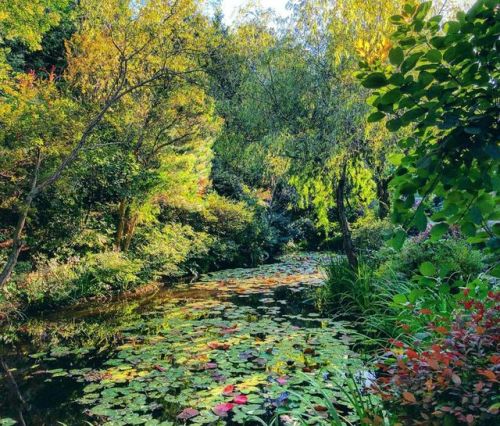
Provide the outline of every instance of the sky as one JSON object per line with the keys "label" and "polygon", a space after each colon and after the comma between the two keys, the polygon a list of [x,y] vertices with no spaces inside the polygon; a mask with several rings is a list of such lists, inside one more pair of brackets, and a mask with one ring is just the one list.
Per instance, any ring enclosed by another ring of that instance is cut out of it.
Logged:
{"label": "sky", "polygon": [[[224,16],[224,20],[227,25],[233,23],[235,17],[238,10],[241,5],[246,4],[249,0],[222,0],[222,7]],[[286,9],[286,5],[289,0],[260,0],[261,5],[266,8],[273,8],[279,15],[283,16],[287,16],[288,12]],[[466,9],[475,1],[473,0],[449,0],[446,2],[461,6],[461,8]]]}
{"label": "sky", "polygon": [[[222,8],[224,16],[225,23],[228,24],[232,23],[237,12],[240,6],[246,4],[249,0],[222,0]],[[260,0],[260,4],[265,8],[273,8],[279,15],[286,16],[287,14],[286,8],[286,4],[288,0]]]}

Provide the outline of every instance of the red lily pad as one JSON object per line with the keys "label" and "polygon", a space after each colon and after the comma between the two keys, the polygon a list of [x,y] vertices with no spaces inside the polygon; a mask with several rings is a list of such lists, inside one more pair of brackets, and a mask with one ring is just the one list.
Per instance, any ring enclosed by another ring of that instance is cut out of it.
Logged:
{"label": "red lily pad", "polygon": [[227,385],[223,390],[222,394],[225,396],[231,395],[234,391],[235,390],[235,386],[233,385]]}
{"label": "red lily pad", "polygon": [[236,404],[245,404],[248,402],[248,398],[246,395],[240,394],[238,395],[237,395],[233,398],[233,402]]}
{"label": "red lily pad", "polygon": [[181,413],[177,415],[177,419],[182,420],[187,420],[191,418],[196,417],[199,413],[199,411],[193,408],[185,408]]}
{"label": "red lily pad", "polygon": [[234,405],[231,403],[221,403],[214,406],[212,410],[217,416],[222,417],[226,417],[231,410],[233,409]]}

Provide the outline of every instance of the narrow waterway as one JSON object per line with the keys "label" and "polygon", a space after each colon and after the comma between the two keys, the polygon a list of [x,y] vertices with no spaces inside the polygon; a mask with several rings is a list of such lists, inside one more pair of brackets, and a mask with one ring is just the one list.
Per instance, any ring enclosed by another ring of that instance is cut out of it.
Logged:
{"label": "narrow waterway", "polygon": [[4,374],[0,386],[0,425],[22,424],[21,417],[27,425],[118,425],[141,424],[149,425],[196,424],[267,424],[280,412],[284,423],[305,419],[311,423],[328,424],[324,398],[334,401],[347,420],[356,421],[341,391],[344,382],[363,367],[351,348],[355,337],[346,324],[319,317],[314,308],[314,288],[321,284],[323,277],[320,266],[326,259],[326,255],[304,254],[284,257],[280,262],[255,268],[227,270],[205,276],[198,282],[179,285],[142,297],[70,309],[30,319],[2,330],[3,338],[13,343],[2,343],[2,361],[11,374]]}

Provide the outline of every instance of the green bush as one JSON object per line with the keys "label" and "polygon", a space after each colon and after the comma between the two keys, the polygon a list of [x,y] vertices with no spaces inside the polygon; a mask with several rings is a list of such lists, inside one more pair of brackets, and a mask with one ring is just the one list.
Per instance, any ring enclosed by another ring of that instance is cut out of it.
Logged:
{"label": "green bush", "polygon": [[436,241],[416,237],[405,242],[401,252],[393,252],[392,256],[381,269],[388,269],[393,271],[408,279],[419,273],[420,266],[425,262],[429,262],[439,269],[442,280],[448,283],[459,280],[466,282],[476,278],[483,268],[483,260],[481,252],[472,248],[468,243],[461,239],[452,237]]}
{"label": "green bush", "polygon": [[56,257],[49,260],[43,259],[39,259],[36,265],[36,269],[32,272],[25,274],[21,274],[16,277],[16,289],[15,296],[19,298],[22,302],[32,307],[57,303],[71,299],[74,288],[74,282],[78,276],[75,267],[77,260],[74,258],[62,263]]}
{"label": "green bush", "polygon": [[388,236],[393,229],[393,225],[387,220],[380,220],[370,215],[359,220],[353,225],[352,236],[354,246],[360,255],[371,256],[383,246],[387,236]]}
{"label": "green bush", "polygon": [[206,200],[206,206],[202,213],[203,229],[213,237],[208,258],[210,264],[207,268],[222,268],[236,266],[254,266],[269,257],[269,252],[272,248],[275,236],[272,228],[258,205],[250,206],[245,202],[236,202],[211,193]]}
{"label": "green bush", "polygon": [[188,225],[182,225],[177,223],[173,223],[164,226],[160,229],[153,228],[146,236],[144,243],[140,246],[138,254],[144,262],[144,266],[142,274],[146,278],[151,278],[156,279],[160,278],[182,276],[189,272],[193,272],[198,269],[203,257],[208,253],[213,240],[209,235],[203,232],[196,232]]}
{"label": "green bush", "polygon": [[121,252],[108,251],[101,253],[88,255],[83,261],[78,264],[78,277],[75,283],[78,288],[74,290],[80,296],[94,295],[103,292],[118,290],[128,290],[140,281],[138,275],[142,266],[142,261],[135,259],[131,259]]}
{"label": "green bush", "polygon": [[319,308],[341,318],[353,321],[361,330],[365,334],[372,336],[386,335],[391,336],[398,332],[395,325],[400,319],[400,308],[392,302],[400,294],[410,294],[419,288],[419,282],[401,279],[394,275],[390,277],[380,277],[369,263],[361,259],[356,270],[352,270],[346,258],[340,256],[333,259],[326,268],[327,279],[324,286],[316,290],[316,301]]}

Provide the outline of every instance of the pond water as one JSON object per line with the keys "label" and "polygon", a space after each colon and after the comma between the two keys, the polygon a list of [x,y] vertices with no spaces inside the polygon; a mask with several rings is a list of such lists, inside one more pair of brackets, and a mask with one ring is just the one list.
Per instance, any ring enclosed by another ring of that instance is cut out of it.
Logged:
{"label": "pond water", "polygon": [[325,399],[332,401],[347,421],[357,421],[342,390],[353,372],[360,373],[362,363],[351,348],[357,337],[347,324],[320,317],[315,311],[312,292],[323,280],[320,264],[326,260],[325,254],[304,254],[285,257],[277,263],[250,269],[234,269],[206,275],[198,282],[178,285],[147,296],[60,311],[56,314],[33,318],[1,332],[5,337],[11,334],[16,341],[13,345],[3,345],[2,365],[9,370],[0,383],[0,424],[22,424],[21,416],[27,425],[118,425],[141,424],[149,425],[196,424],[269,424],[279,412],[283,424],[305,419],[310,423],[329,424]]}

